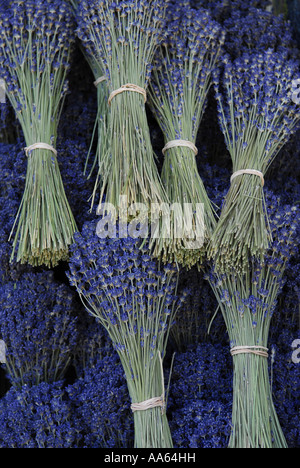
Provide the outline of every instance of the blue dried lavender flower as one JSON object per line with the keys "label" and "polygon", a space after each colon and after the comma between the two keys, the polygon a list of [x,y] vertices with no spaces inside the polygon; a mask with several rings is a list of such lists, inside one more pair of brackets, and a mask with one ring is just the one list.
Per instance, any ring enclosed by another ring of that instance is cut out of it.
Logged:
{"label": "blue dried lavender flower", "polygon": [[[130,311],[131,319],[135,321],[135,308],[145,312],[161,302],[156,292],[161,290],[165,299],[170,296],[175,300],[177,268],[173,265],[167,264],[160,268],[158,263],[149,257],[147,244],[140,250],[141,239],[129,238],[111,238],[102,239],[96,235],[97,222],[93,220],[84,224],[82,232],[75,234],[75,243],[72,247],[72,255],[70,261],[70,270],[67,274],[71,284],[76,286],[77,291],[92,314],[98,317],[110,332],[112,328],[110,322],[120,325],[122,321],[120,311]],[[173,309],[172,301],[165,311]]]}
{"label": "blue dried lavender flower", "polygon": [[[152,95],[152,110],[158,117],[158,122],[164,133],[167,142],[175,138],[195,141],[201,120],[206,106],[207,94],[210,87],[210,78],[211,72],[215,68],[224,39],[224,32],[218,23],[212,19],[210,13],[203,9],[196,10],[189,7],[180,7],[176,4],[168,8],[167,27],[162,45],[156,54],[153,66],[153,74],[151,84],[153,88]],[[192,94],[191,102],[187,103],[188,93]],[[168,122],[165,113],[172,119]],[[163,111],[166,106],[167,110]]]}
{"label": "blue dried lavender flower", "polygon": [[74,415],[80,421],[80,430],[82,441],[82,445],[87,448],[127,448],[132,445],[133,435],[133,426],[130,412],[128,390],[123,368],[116,352],[112,351],[109,355],[95,360],[94,365],[86,367],[84,375],[66,388],[68,396],[72,404],[72,410]]}
{"label": "blue dried lavender flower", "polygon": [[23,386],[19,389],[12,387],[0,401],[0,448],[78,448],[80,429],[79,423],[73,414],[71,404],[64,389],[63,382],[48,383],[44,382],[32,387],[27,385]]}
{"label": "blue dried lavender flower", "polygon": [[[205,344],[193,344],[183,353],[176,354],[172,376],[172,383],[170,389],[170,410],[173,415],[171,425],[175,447],[188,448],[225,448],[228,442],[230,430],[232,391],[232,377],[228,371],[231,367],[230,358],[227,347],[220,344],[205,343]],[[217,387],[214,382],[218,382]]]}
{"label": "blue dried lavender flower", "polygon": [[0,287],[0,335],[6,345],[6,363],[4,367],[11,382],[15,386],[19,387],[25,384],[34,385],[44,381],[50,383],[63,377],[70,363],[77,341],[76,316],[73,315],[74,309],[74,293],[67,286],[56,281],[53,272],[43,273],[25,273],[18,282],[7,282]]}
{"label": "blue dried lavender flower", "polygon": [[295,59],[299,53],[297,49],[297,45],[293,37],[293,31],[290,24],[282,15],[278,16],[268,11],[251,7],[246,14],[239,10],[234,10],[229,18],[224,22],[224,26],[226,33],[225,50],[230,54],[233,59],[248,51],[253,50],[257,52],[262,52],[271,48],[275,51],[280,52],[286,49]]}
{"label": "blue dried lavender flower", "polygon": [[[251,140],[250,136],[246,137],[250,131],[255,145],[262,155],[263,169],[268,168],[275,156],[289,138],[292,133],[299,129],[299,109],[292,99],[292,81],[298,77],[300,64],[298,60],[289,59],[289,52],[285,49],[281,52],[276,52],[272,49],[259,53],[246,53],[241,57],[232,61],[228,56],[224,56],[224,71],[215,71],[214,80],[220,123],[230,154],[234,157],[236,153],[243,155],[242,148],[246,142],[249,146],[245,152],[252,151]],[[264,132],[265,136],[263,146],[259,141],[260,132]],[[233,104],[233,113],[229,112]]]}
{"label": "blue dried lavender flower", "polygon": [[[129,82],[146,87],[151,71],[153,53],[161,38],[164,25],[164,7],[156,0],[143,0],[133,3],[129,0],[110,2],[106,0],[99,2],[95,0],[79,0],[76,15],[78,25],[77,34],[86,48],[92,61],[100,61],[103,69],[109,82],[111,83],[113,70],[112,66],[117,66],[122,72],[122,67],[126,66],[126,76]],[[142,56],[144,61],[140,76],[136,76],[136,70],[134,66],[130,69],[126,59],[126,48],[129,44],[133,49],[132,59],[139,68],[138,53]],[[117,88],[117,83],[113,80],[113,90]],[[124,48],[118,48],[117,44],[121,44]],[[119,86],[126,84],[122,82]]]}
{"label": "blue dried lavender flower", "polygon": [[190,0],[190,3],[193,8],[205,8],[211,11],[212,14],[215,19],[222,24],[233,14],[237,12],[244,16],[247,15],[250,8],[257,8],[262,10],[266,10],[266,7],[271,5],[271,0],[233,0],[229,1],[225,0]]}

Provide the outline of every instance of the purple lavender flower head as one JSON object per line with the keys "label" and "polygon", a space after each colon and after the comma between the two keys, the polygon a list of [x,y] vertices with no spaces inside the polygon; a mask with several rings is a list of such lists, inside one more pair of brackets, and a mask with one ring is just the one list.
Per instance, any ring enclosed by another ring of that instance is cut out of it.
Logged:
{"label": "purple lavender flower head", "polygon": [[12,384],[19,387],[25,384],[34,385],[42,381],[51,382],[58,380],[63,377],[70,363],[77,341],[76,315],[74,317],[74,293],[67,286],[56,281],[53,272],[43,273],[25,273],[18,282],[8,282],[0,287],[0,335],[6,346],[6,363],[4,367]]}
{"label": "purple lavender flower head", "polygon": [[[26,102],[21,90],[17,70],[17,66],[22,66],[36,74],[38,79],[45,70],[47,65],[51,64],[52,73],[59,68],[68,69],[70,49],[74,41],[74,25],[71,7],[65,1],[49,0],[28,0],[11,2],[10,9],[0,4],[0,73],[6,84],[8,95],[12,97],[14,105],[17,111],[21,112]],[[19,101],[15,102],[16,95],[19,95]],[[8,50],[8,42],[13,46]]]}
{"label": "purple lavender flower head", "polygon": [[223,66],[214,72],[214,81],[220,126],[224,134],[227,147],[230,152],[238,154],[244,151],[253,151],[253,145],[250,145],[250,131],[255,145],[259,145],[260,137],[265,132],[264,144],[255,149],[264,163],[262,169],[266,169],[293,133],[299,129],[300,117],[300,109],[293,99],[293,81],[299,78],[300,62],[289,57],[288,51],[284,49],[280,52],[275,52],[272,48],[262,52],[250,51],[233,60],[227,55],[223,55]]}
{"label": "purple lavender flower head", "polygon": [[38,385],[33,386],[25,385],[20,389],[12,387],[0,401],[0,448],[78,448],[80,429],[78,421],[72,412],[71,402],[67,397],[63,381],[52,383],[43,382]]}
{"label": "purple lavender flower head", "polygon": [[285,20],[283,16],[278,16],[268,11],[251,7],[246,14],[240,10],[234,10],[229,18],[224,22],[224,26],[226,33],[225,49],[233,59],[248,51],[254,50],[257,52],[262,52],[271,48],[275,51],[279,52],[285,50],[289,52],[289,54],[295,58],[299,55],[293,35],[293,31],[289,22]]}
{"label": "purple lavender flower head", "polygon": [[165,303],[164,313],[166,317],[170,314],[173,306],[176,301],[177,266],[170,264],[160,267],[158,262],[152,259],[149,253],[147,242],[141,247],[141,239],[128,238],[101,238],[96,234],[97,221],[85,223],[81,233],[75,234],[75,242],[71,249],[68,277],[71,285],[75,286],[84,303],[88,303],[88,310],[94,315],[98,316],[108,327],[120,325],[122,321],[126,322],[134,319],[136,313],[155,313],[156,307],[164,297]]}

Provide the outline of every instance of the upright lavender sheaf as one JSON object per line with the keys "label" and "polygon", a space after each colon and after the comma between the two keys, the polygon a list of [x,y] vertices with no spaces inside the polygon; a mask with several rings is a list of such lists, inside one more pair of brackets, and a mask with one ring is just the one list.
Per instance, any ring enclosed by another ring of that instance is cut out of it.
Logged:
{"label": "upright lavender sheaf", "polygon": [[[161,177],[172,207],[169,226],[161,226],[161,236],[155,238],[153,242],[154,255],[166,261],[175,261],[185,267],[190,267],[201,261],[216,223],[216,216],[197,168],[196,157],[198,150],[195,145],[199,128],[204,112],[211,83],[211,74],[218,60],[225,35],[218,23],[213,21],[208,11],[202,9],[196,10],[186,6],[179,7],[175,4],[168,9],[168,27],[163,42],[155,56],[152,77],[150,84],[150,105],[164,136],[165,146],[162,150],[165,156]],[[165,233],[166,228],[170,230],[170,234]],[[189,207],[190,213],[186,213]]]}
{"label": "upright lavender sheaf", "polygon": [[1,9],[0,30],[0,74],[5,82],[7,95],[20,123],[27,146],[25,150],[28,160],[26,183],[23,196],[11,236],[14,237],[12,259],[16,258],[18,262],[37,265],[55,266],[59,261],[68,259],[68,247],[72,242],[76,226],[64,189],[58,164],[56,145],[58,123],[67,88],[66,75],[69,68],[70,53],[74,39],[72,18],[70,9],[66,3],[55,0],[28,0],[11,2],[10,7]]}
{"label": "upright lavender sheaf", "polygon": [[299,77],[300,65],[298,61],[289,58],[289,52],[285,48],[281,53],[270,49],[261,53],[246,53],[232,62],[228,56],[223,57],[223,68],[214,73],[214,80],[220,125],[232,160],[232,171],[231,184],[218,222],[210,243],[208,255],[214,261],[216,270],[220,273],[235,271],[240,272],[247,270],[249,259],[253,257],[262,262],[272,239],[265,208],[263,187],[265,175],[280,150],[288,140],[291,134],[299,128],[300,116],[300,107],[293,100],[293,81]]}
{"label": "upright lavender sheaf", "polygon": [[88,312],[98,320],[105,327],[122,362],[132,403],[131,408],[134,414],[135,436],[135,447],[139,448],[172,447],[172,440],[166,414],[166,397],[164,387],[163,362],[170,329],[180,302],[185,300],[184,293],[181,299],[177,299],[177,266],[167,264],[162,267],[150,257],[147,245],[141,246],[141,241],[130,237],[122,239],[102,239],[96,235],[96,222],[85,223],[81,234],[76,234],[70,262],[70,271],[68,275],[71,285],[75,286],[80,297]]}
{"label": "upright lavender sheaf", "polygon": [[[105,146],[109,144],[109,140],[107,137],[107,130],[109,126],[108,120],[109,118],[109,108],[107,101],[109,96],[104,67],[101,60],[95,60],[95,57],[90,52],[88,46],[87,48],[84,39],[80,44],[80,48],[94,76],[94,81],[93,85],[97,88],[97,115],[93,130],[91,144],[86,159],[84,171],[84,175],[86,175],[89,180],[97,167],[98,169],[98,176],[95,181],[91,206],[93,207],[99,184],[100,170],[105,163],[103,160],[107,155],[108,148]],[[78,18],[78,9],[80,0],[69,0],[72,5],[75,19]],[[91,151],[97,131],[97,139],[95,155],[91,167],[88,167],[90,162]]]}
{"label": "upright lavender sheaf", "polygon": [[295,206],[281,206],[278,199],[271,192],[266,192],[266,203],[273,241],[263,259],[258,261],[252,258],[247,270],[242,274],[229,273],[225,274],[218,274],[214,268],[207,278],[218,301],[228,332],[234,367],[233,384],[232,428],[229,447],[234,448],[285,448],[287,444],[277,416],[273,402],[268,369],[269,343],[269,334],[271,321],[277,307],[279,294],[282,290],[285,281],[284,274],[287,266],[296,249],[299,235],[299,208]]}
{"label": "upright lavender sheaf", "polygon": [[101,156],[101,163],[99,169],[100,203],[104,202],[104,192],[107,206],[118,211],[121,196],[126,198],[127,206],[131,207],[135,204],[143,204],[146,217],[151,209],[151,204],[161,204],[167,201],[155,162],[155,157],[152,147],[145,106],[147,99],[147,88],[151,74],[153,55],[161,37],[164,26],[165,5],[155,0],[127,1],[87,1],[79,1],[76,17],[78,25],[77,32],[92,62],[99,64],[99,68],[103,70],[108,92],[107,104],[109,108],[106,151],[105,155]]}

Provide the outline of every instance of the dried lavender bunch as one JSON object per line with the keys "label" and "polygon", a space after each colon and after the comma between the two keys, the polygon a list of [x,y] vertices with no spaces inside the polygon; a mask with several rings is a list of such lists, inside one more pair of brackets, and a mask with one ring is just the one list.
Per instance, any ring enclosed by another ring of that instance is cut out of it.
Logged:
{"label": "dried lavender bunch", "polygon": [[[75,381],[72,385],[68,385],[67,390],[68,396],[72,404],[72,413],[74,418],[78,418],[80,425],[81,446],[88,448],[130,448],[134,439],[133,434],[133,426],[131,417],[128,390],[122,365],[116,352],[112,348],[110,354],[103,357],[98,356],[92,366],[87,364],[83,375]],[[99,327],[103,328],[99,323]]]}
{"label": "dried lavender bunch", "polygon": [[[11,7],[2,11],[0,23],[0,66],[1,74],[6,84],[7,94],[22,128],[27,147],[28,163],[25,189],[15,223],[16,229],[14,236],[12,259],[17,255],[17,261],[34,265],[55,266],[59,261],[68,259],[68,248],[72,242],[76,226],[64,189],[58,165],[55,148],[57,135],[57,127],[67,87],[66,76],[69,66],[70,53],[73,41],[73,28],[70,9],[65,3],[52,0],[13,1]],[[37,143],[42,143],[43,148],[30,148]]]}
{"label": "dried lavender bunch", "polygon": [[80,432],[81,428],[79,419],[74,414],[74,410],[65,388],[65,384],[62,380],[58,382],[50,383],[43,382],[33,387],[26,385],[19,389],[12,387],[0,401],[0,448],[80,448]]}
{"label": "dried lavender bunch", "polygon": [[271,48],[278,52],[284,51],[284,49],[289,49],[289,54],[295,57],[300,54],[293,36],[293,31],[290,22],[285,20],[282,14],[278,16],[269,11],[252,7],[250,7],[246,13],[240,10],[234,10],[231,14],[229,18],[224,21],[224,26],[226,33],[225,49],[230,55],[234,59],[246,52],[252,50],[258,52],[262,52]]}
{"label": "dried lavender bunch", "polygon": [[280,206],[277,198],[270,193],[266,193],[266,201],[273,241],[263,260],[259,261],[252,259],[247,270],[243,275],[234,273],[220,274],[213,270],[206,276],[217,298],[228,331],[234,367],[232,422],[232,431],[229,444],[229,448],[286,448],[286,442],[274,407],[268,371],[268,346],[270,325],[272,317],[276,309],[278,298],[284,284],[284,273],[297,245],[297,238],[300,224],[299,209],[295,206]]}
{"label": "dried lavender bunch", "polygon": [[75,294],[69,287],[56,281],[52,271],[47,271],[43,273],[25,273],[17,282],[9,281],[0,286],[0,336],[6,344],[6,361],[4,368],[12,385],[17,387],[38,385],[41,381],[50,383],[59,380],[64,377],[72,359],[72,354],[76,348],[78,335],[77,326],[77,319],[74,314]]}
{"label": "dried lavender bunch", "polygon": [[[188,269],[201,260],[216,224],[216,215],[197,168],[196,157],[197,150],[195,146],[197,134],[205,108],[211,84],[211,73],[216,65],[224,39],[224,34],[219,24],[212,20],[208,11],[202,9],[196,10],[186,6],[179,9],[176,5],[168,10],[168,27],[165,38],[155,57],[152,78],[150,85],[150,99],[151,107],[164,135],[165,145],[172,141],[175,146],[163,149],[165,157],[161,176],[170,202],[174,207],[171,214],[170,236],[165,236],[162,228],[162,235],[153,241],[153,254],[165,261],[175,261]],[[199,233],[183,232],[180,236],[175,234],[178,220],[183,218],[184,204],[191,206],[192,213],[196,213],[197,205],[202,204],[204,210],[190,222],[192,226],[198,226]],[[192,242],[199,234],[198,246]],[[190,146],[179,146],[184,142]]]}
{"label": "dried lavender bunch", "polygon": [[[107,162],[106,158],[109,150],[108,149],[109,141],[107,137],[107,130],[109,127],[108,118],[109,120],[109,107],[107,103],[109,95],[106,81],[105,70],[100,60],[96,60],[89,52],[82,42],[80,42],[80,48],[94,75],[94,85],[97,89],[97,115],[93,131],[90,147],[86,159],[84,170],[84,174],[90,179],[96,167],[98,167],[98,176],[95,181],[93,193],[91,199],[91,209],[93,207],[97,191],[99,187],[99,178],[101,174],[101,168],[105,167]],[[96,130],[97,132],[97,145],[93,163],[90,168],[91,149],[95,140]],[[69,0],[72,6],[75,19],[77,18],[78,12],[79,0]]]}
{"label": "dried lavender bunch", "polygon": [[176,296],[177,282],[177,267],[169,264],[162,267],[150,257],[147,245],[141,246],[141,241],[130,237],[122,239],[114,238],[102,239],[96,235],[96,222],[85,224],[81,234],[76,234],[70,262],[70,270],[68,277],[71,285],[75,286],[80,297],[88,312],[98,320],[107,331],[120,358],[126,376],[129,393],[133,404],[159,398],[159,405],[145,410],[134,410],[135,440],[135,448],[166,448],[173,446],[165,409],[165,401],[164,380],[162,372],[162,364],[171,325],[180,302]]}
{"label": "dried lavender bunch", "polygon": [[[128,207],[135,203],[142,203],[149,210],[152,203],[160,204],[167,201],[158,172],[151,143],[145,107],[146,89],[150,78],[153,56],[160,39],[164,25],[165,5],[153,0],[129,1],[89,1],[81,0],[77,11],[78,35],[93,63],[97,63],[105,71],[109,100],[109,126],[107,133],[109,151],[101,160],[99,171],[101,176],[100,203],[104,200],[105,191],[105,202],[117,208],[120,202],[120,196],[126,196]],[[122,92],[125,85],[127,92]]]}
{"label": "dried lavender bunch", "polygon": [[[222,211],[208,249],[208,256],[214,261],[216,270],[220,273],[235,271],[242,273],[248,269],[248,259],[254,257],[262,261],[272,239],[264,204],[264,176],[280,150],[288,140],[291,134],[299,128],[300,116],[300,107],[292,101],[292,83],[299,75],[299,62],[288,58],[288,51],[278,53],[269,48],[267,52],[246,54],[232,62],[228,56],[224,57],[224,69],[214,74],[214,79],[220,124],[232,160],[233,174],[232,182],[224,203]],[[253,173],[236,172],[246,170],[257,171]]]}

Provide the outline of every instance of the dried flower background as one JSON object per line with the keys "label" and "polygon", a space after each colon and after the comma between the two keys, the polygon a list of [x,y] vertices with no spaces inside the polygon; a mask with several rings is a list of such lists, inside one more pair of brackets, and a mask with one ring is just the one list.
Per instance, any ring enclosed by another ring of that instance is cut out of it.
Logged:
{"label": "dried flower background", "polygon": [[[10,262],[11,245],[7,240],[21,201],[25,184],[27,161],[23,151],[23,134],[9,107],[1,105],[1,116],[1,173],[0,207],[1,213],[1,299],[0,338],[4,339],[8,347],[7,364],[2,366],[0,413],[0,447],[129,447],[133,445],[134,433],[128,390],[123,368],[107,334],[86,312],[65,275],[69,268],[67,264],[49,270]],[[259,327],[257,322],[267,317],[267,325],[263,333],[273,346],[269,364],[274,402],[278,418],[289,447],[300,447],[297,400],[299,393],[299,366],[291,361],[291,342],[298,337],[299,271],[299,245],[285,242],[293,233],[298,217],[292,206],[299,202],[299,138],[298,133],[280,152],[266,177],[265,200],[271,219],[271,231],[275,238],[268,266],[270,273],[264,282],[260,266],[250,282],[253,294],[238,297],[238,286],[211,273],[207,278],[195,268],[181,273],[179,287],[180,292],[188,285],[193,292],[183,306],[171,331],[165,361],[170,364],[173,351],[177,352],[172,370],[167,412],[174,447],[226,447],[232,437],[232,359],[229,352],[226,329],[220,313],[211,321],[220,299],[220,308],[229,321],[232,303],[239,308],[238,321],[249,309],[254,340]],[[96,159],[86,161],[99,113],[99,91],[92,84],[97,75],[78,50],[69,77],[70,83],[57,134],[58,161],[65,192],[78,227],[84,235],[93,233],[95,216],[89,212],[91,194],[98,185],[97,172],[92,170],[99,158],[96,141],[92,149]],[[222,9],[222,2],[202,2],[210,9],[214,18],[225,26],[228,32],[227,53],[236,57],[241,53],[243,43],[248,50],[249,45],[275,47],[279,55],[281,46],[288,47],[291,55],[296,52],[288,27],[280,45],[276,42],[282,29],[282,21],[262,11],[258,15],[242,2],[232,2],[234,9],[230,14]],[[196,161],[209,198],[217,206],[221,206],[228,191],[232,168],[216,116],[215,100],[210,96],[196,143],[200,151]],[[149,110],[148,116],[153,146],[159,155],[164,143],[163,133]],[[90,275],[90,293],[94,295],[97,287]],[[150,286],[148,300],[154,300],[155,292]],[[263,7],[263,2],[251,2],[254,6]],[[230,336],[231,345],[236,345],[235,336]],[[235,28],[238,20],[240,25],[238,37]],[[85,248],[81,240],[77,248]],[[3,381],[4,371],[9,381]],[[73,121],[77,122],[75,135]],[[236,421],[238,428],[243,422]]]}

